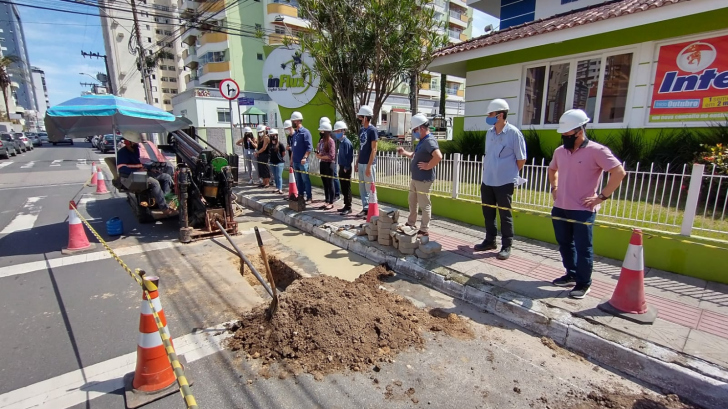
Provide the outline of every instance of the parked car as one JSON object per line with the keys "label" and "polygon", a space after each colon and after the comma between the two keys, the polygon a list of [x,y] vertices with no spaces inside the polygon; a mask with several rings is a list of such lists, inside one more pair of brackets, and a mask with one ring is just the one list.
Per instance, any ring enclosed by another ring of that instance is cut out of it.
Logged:
{"label": "parked car", "polygon": [[44,132],[39,132],[38,135],[41,141],[41,143],[48,143],[49,141],[48,134]]}
{"label": "parked car", "polygon": [[98,142],[98,146],[99,150],[103,153],[105,153],[108,151],[114,151],[114,135],[112,134],[108,134],[103,136],[103,139]]}
{"label": "parked car", "polygon": [[26,149],[26,151],[30,151],[34,149],[34,147],[32,141],[26,135],[21,133],[22,136],[19,136],[20,139],[23,143]]}
{"label": "parked car", "polygon": [[4,159],[8,159],[11,155],[14,156],[15,152],[14,143],[10,142],[11,141],[6,141],[1,138],[0,139],[0,157]]}
{"label": "parked car", "polygon": [[23,134],[19,132],[17,132],[12,134],[13,139],[18,143],[21,148],[21,151],[24,152],[29,151],[29,149],[26,144],[21,138],[25,138]]}
{"label": "parked car", "polygon": [[15,156],[23,152],[22,146],[22,142],[13,138],[12,134],[8,133],[2,133],[0,136],[0,140],[9,147],[10,152],[10,156]]}
{"label": "parked car", "polygon": [[104,136],[100,135],[95,135],[91,141],[91,143],[94,148],[98,148],[98,144],[101,139]]}
{"label": "parked car", "polygon": [[73,139],[70,136],[66,135],[63,140],[54,142],[51,143],[55,146],[58,144],[65,143],[71,144],[69,145],[74,145]]}
{"label": "parked car", "polygon": [[35,146],[42,146],[42,142],[40,138],[37,134],[33,133],[28,137],[35,148]]}

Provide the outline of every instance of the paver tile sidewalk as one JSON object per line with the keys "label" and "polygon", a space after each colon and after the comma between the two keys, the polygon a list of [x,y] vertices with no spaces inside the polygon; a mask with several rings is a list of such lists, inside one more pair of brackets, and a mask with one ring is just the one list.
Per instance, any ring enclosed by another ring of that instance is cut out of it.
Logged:
{"label": "paver tile sidewalk", "polygon": [[[495,259],[497,251],[473,253],[473,245],[484,240],[484,228],[433,216],[429,237],[443,245],[443,251],[432,263],[450,268],[476,279],[569,311],[574,314],[641,338],[728,368],[728,285],[720,284],[650,268],[645,269],[645,289],[647,302],[658,309],[658,320],[652,325],[641,325],[608,315],[596,308],[603,298],[611,297],[620,274],[622,261],[596,256],[594,264],[593,283],[590,294],[583,300],[568,299],[567,290],[551,285],[551,281],[564,274],[557,245],[516,236],[511,257],[504,261]],[[334,211],[317,210],[323,203],[323,190],[313,187],[315,204],[308,206],[306,213],[330,225],[343,226],[358,226],[366,221],[351,215],[343,217]],[[269,190],[243,185],[238,190],[245,195],[263,203],[287,204],[286,196],[274,194]],[[354,197],[354,214],[361,208],[361,201]],[[408,210],[400,208],[400,221],[408,216]],[[397,207],[380,202],[380,209],[393,209]],[[336,208],[343,207],[343,202],[337,202]],[[374,241],[373,246],[382,247]],[[624,243],[625,253],[628,243]]]}

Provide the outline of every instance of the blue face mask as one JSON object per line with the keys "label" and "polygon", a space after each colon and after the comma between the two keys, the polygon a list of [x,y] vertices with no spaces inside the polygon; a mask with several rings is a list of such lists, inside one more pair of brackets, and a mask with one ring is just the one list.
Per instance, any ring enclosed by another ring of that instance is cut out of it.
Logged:
{"label": "blue face mask", "polygon": [[334,133],[334,137],[338,140],[339,140],[343,138],[343,133]]}
{"label": "blue face mask", "polygon": [[419,131],[414,131],[412,134],[413,140],[418,140],[420,139],[420,135]]}
{"label": "blue face mask", "polygon": [[497,116],[493,116],[495,117],[486,117],[485,120],[487,125],[492,126],[496,124],[498,119]]}

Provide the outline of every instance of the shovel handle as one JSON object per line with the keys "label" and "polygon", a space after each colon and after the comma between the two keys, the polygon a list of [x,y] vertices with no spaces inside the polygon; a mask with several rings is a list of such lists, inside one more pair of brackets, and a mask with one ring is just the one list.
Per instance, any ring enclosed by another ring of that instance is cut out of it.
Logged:
{"label": "shovel handle", "polygon": [[266,269],[267,277],[270,283],[271,289],[273,293],[273,298],[277,300],[277,289],[275,285],[271,269],[269,264],[267,255],[264,248],[261,236],[257,227],[254,227],[254,229],[263,261]]}

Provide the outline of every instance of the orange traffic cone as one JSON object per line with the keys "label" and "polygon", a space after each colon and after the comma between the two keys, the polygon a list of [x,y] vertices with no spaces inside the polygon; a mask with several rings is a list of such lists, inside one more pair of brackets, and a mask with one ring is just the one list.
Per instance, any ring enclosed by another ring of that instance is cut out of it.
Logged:
{"label": "orange traffic cone", "polygon": [[62,249],[62,254],[70,254],[81,251],[93,249],[96,246],[92,243],[90,243],[86,235],[82,222],[75,211],[76,205],[74,201],[69,201],[69,236],[68,247]]}
{"label": "orange traffic cone", "polygon": [[93,163],[92,161],[91,172],[92,170],[92,176],[90,184],[90,186],[97,186],[97,180],[98,176],[97,173],[98,171],[94,161]]}
{"label": "orange traffic cone", "polygon": [[371,218],[375,216],[379,216],[379,209],[377,199],[376,191],[374,183],[371,183],[371,193],[369,196],[369,202],[367,212],[367,222],[370,222]]}
{"label": "orange traffic cone", "polygon": [[107,190],[103,172],[101,168],[99,167],[97,171],[97,189],[95,193],[98,195],[111,193]]}
{"label": "orange traffic cone", "polygon": [[289,172],[289,197],[288,195],[289,200],[294,201],[296,200],[298,194],[296,184],[294,170],[292,166],[291,165]]}
{"label": "orange traffic cone", "polygon": [[642,238],[642,233],[640,229],[634,229],[627,251],[618,282],[611,299],[602,301],[598,308],[613,315],[621,317],[638,323],[647,324],[653,323],[657,316],[657,310],[653,307],[647,305],[644,290],[644,268]]}
{"label": "orange traffic cone", "polygon": [[[143,292],[141,307],[137,353],[137,358],[135,372],[125,375],[125,392],[128,408],[135,408],[169,395],[179,390],[173,370],[169,360],[148,301]],[[163,327],[163,331],[169,336],[166,318],[162,307],[158,289],[159,277],[153,276],[142,276],[146,288],[155,288],[148,292]]]}

